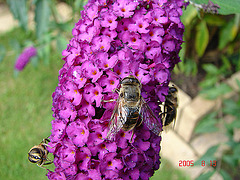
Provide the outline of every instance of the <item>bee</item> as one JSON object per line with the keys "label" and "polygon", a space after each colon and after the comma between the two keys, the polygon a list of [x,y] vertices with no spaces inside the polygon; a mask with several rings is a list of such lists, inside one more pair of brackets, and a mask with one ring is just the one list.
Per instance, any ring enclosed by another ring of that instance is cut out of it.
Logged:
{"label": "bee", "polygon": [[47,138],[46,138],[38,145],[34,146],[29,150],[28,155],[28,160],[32,163],[36,163],[38,166],[46,169],[46,168],[41,166],[46,165],[48,165],[53,163],[53,161],[49,159],[48,158],[47,156],[49,152],[48,151],[46,148],[48,145],[47,143],[51,141]]}
{"label": "bee", "polygon": [[115,136],[117,132],[121,129],[124,131],[128,131],[133,130],[132,132],[131,143],[132,141],[133,133],[135,127],[140,126],[142,122],[154,133],[159,136],[162,128],[160,123],[157,119],[153,112],[144,99],[141,95],[141,88],[142,86],[140,82],[137,78],[132,75],[131,75],[122,79],[120,83],[119,96],[118,98],[111,117],[110,120],[109,131],[107,135],[107,139],[111,140],[111,138]]}
{"label": "bee", "polygon": [[169,91],[164,104],[164,110],[162,114],[161,113],[162,117],[161,119],[163,126],[167,126],[173,122],[173,120],[175,124],[175,119],[176,119],[178,103],[177,92],[178,92],[177,88],[173,86],[174,87],[169,87]]}

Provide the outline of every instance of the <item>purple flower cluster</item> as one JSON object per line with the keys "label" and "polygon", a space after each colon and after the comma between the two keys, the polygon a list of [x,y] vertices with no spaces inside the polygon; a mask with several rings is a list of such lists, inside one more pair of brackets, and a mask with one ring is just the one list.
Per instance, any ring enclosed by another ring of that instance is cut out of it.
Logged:
{"label": "purple flower cluster", "polygon": [[161,138],[152,133],[144,124],[135,128],[132,143],[130,143],[132,131],[126,132],[120,130],[113,141],[105,140],[109,130],[108,125],[116,102],[107,102],[107,100],[118,99],[118,94],[114,90],[119,87],[120,80],[129,75],[135,75],[142,83],[142,96],[159,119],[160,108],[159,103],[164,101],[168,91],[168,86],[170,79],[170,72],[176,63],[180,61],[178,54],[181,48],[184,27],[180,20],[184,4],[183,0],[90,0],[81,13],[81,18],[72,31],[73,37],[63,53],[65,63],[59,73],[59,83],[53,95],[53,115],[51,141],[49,150],[54,156],[55,172],[49,171],[47,175],[49,179],[77,179],[81,180],[120,179],[149,179],[160,166],[160,144]]}
{"label": "purple flower cluster", "polygon": [[36,48],[35,48],[32,46],[25,48],[21,54],[19,56],[16,61],[15,65],[15,69],[19,71],[22,71],[24,68],[28,63],[32,57],[36,56],[37,52]]}

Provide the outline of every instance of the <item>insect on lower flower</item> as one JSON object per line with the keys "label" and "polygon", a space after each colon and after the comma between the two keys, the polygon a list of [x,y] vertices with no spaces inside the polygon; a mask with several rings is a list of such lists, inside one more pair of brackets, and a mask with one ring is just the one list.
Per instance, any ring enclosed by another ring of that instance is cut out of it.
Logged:
{"label": "insect on lower flower", "polygon": [[50,142],[49,139],[45,138],[44,138],[42,142],[38,145],[34,146],[29,150],[28,155],[28,160],[32,163],[36,163],[38,166],[46,169],[47,168],[42,166],[44,165],[48,165],[53,163],[53,161],[49,159],[48,158],[47,156],[49,152],[48,152],[47,148],[48,144],[46,143]]}

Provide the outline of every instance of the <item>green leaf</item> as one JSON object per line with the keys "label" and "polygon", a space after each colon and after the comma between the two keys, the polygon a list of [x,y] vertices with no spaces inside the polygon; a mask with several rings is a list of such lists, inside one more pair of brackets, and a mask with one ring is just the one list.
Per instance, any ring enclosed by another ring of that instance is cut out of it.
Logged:
{"label": "green leaf", "polygon": [[209,172],[202,174],[198,177],[197,176],[196,180],[207,180],[216,172],[214,171],[209,171]]}
{"label": "green leaf", "polygon": [[51,47],[50,44],[44,44],[46,45],[41,48],[39,48],[38,52],[41,58],[42,60],[43,58],[43,62],[47,65],[49,64],[50,56],[50,51]]}
{"label": "green leaf", "polygon": [[218,129],[215,125],[217,124],[217,120],[216,117],[217,113],[216,112],[212,112],[214,113],[211,113],[204,117],[197,125],[194,131],[196,132],[194,133],[207,133],[214,132],[218,131]]}
{"label": "green leaf", "polygon": [[236,144],[236,145],[233,150],[234,157],[239,160],[240,160],[240,152],[239,154],[240,150],[240,144]]}
{"label": "green leaf", "polygon": [[74,9],[73,7],[75,13],[76,12],[77,12],[83,9],[83,7],[87,2],[87,0],[75,0],[74,3]]}
{"label": "green leaf", "polygon": [[[232,66],[230,61],[227,57],[226,58],[223,54],[222,57],[221,57],[223,65],[222,64],[221,71],[220,70],[221,74],[225,73],[225,74],[231,73],[232,74],[231,70]],[[227,70],[227,73],[226,72]]]}
{"label": "green leaf", "polygon": [[36,68],[38,65],[39,61],[39,57],[37,56],[35,56],[31,58],[31,64]]}
{"label": "green leaf", "polygon": [[195,47],[197,53],[199,57],[202,57],[207,47],[209,40],[209,32],[205,21],[201,21],[197,26],[196,28],[196,32]]}
{"label": "green leaf", "polygon": [[239,90],[240,88],[240,80],[238,79],[236,79],[236,83],[237,83]]}
{"label": "green leaf", "polygon": [[215,85],[219,80],[220,79],[216,76],[210,76],[206,78],[206,79],[199,83],[200,86],[203,90],[207,88],[208,90],[210,86],[212,89],[213,85],[214,87]]}
{"label": "green leaf", "polygon": [[37,38],[40,39],[41,39],[43,35],[49,31],[50,14],[51,14],[50,8],[50,4],[48,0],[37,0],[36,3],[35,14],[36,30]]}
{"label": "green leaf", "polygon": [[219,170],[221,171],[219,171],[224,180],[232,180],[232,178],[225,170],[221,169]]}
{"label": "green leaf", "polygon": [[[240,13],[240,0],[228,0],[230,1],[222,0],[211,0],[214,4],[218,4],[220,7],[220,9],[218,9],[219,14],[227,15],[232,14]],[[191,1],[196,3],[199,4],[203,4],[201,3],[208,4],[208,0],[191,0]]]}
{"label": "green leaf", "polygon": [[14,17],[16,19],[19,21],[20,25],[24,30],[28,30],[28,13],[27,0],[7,0],[7,2]]}
{"label": "green leaf", "polygon": [[222,0],[211,0],[214,4],[218,4],[220,7],[219,12],[218,10],[219,14],[227,15],[231,14],[235,14],[240,13],[240,0],[228,0],[230,1]]}
{"label": "green leaf", "polygon": [[181,19],[184,25],[187,26],[191,23],[192,23],[192,20],[197,16],[197,12],[196,8],[192,7],[194,6],[188,5],[190,6],[187,6],[186,10],[183,10],[183,15],[182,13]]}
{"label": "green leaf", "polygon": [[220,145],[217,145],[210,147],[202,157],[197,160],[194,164],[195,165],[201,165],[202,163],[203,160],[205,162],[205,166],[210,164],[210,161],[216,160],[215,156],[214,155],[217,150],[219,146]]}
{"label": "green leaf", "polygon": [[226,23],[225,20],[225,19],[218,15],[208,14],[207,13],[204,17],[204,19],[208,25],[215,26],[222,26]]}
{"label": "green leaf", "polygon": [[6,52],[6,50],[4,46],[0,44],[0,64],[5,56]]}
{"label": "green leaf", "polygon": [[223,158],[223,162],[224,161],[231,166],[234,167],[236,166],[237,162],[234,156],[230,155],[225,155],[221,158]]}
{"label": "green leaf", "polygon": [[208,74],[213,75],[218,75],[219,74],[219,70],[215,65],[211,64],[205,64],[202,66],[203,68]]}
{"label": "green leaf", "polygon": [[67,43],[68,43],[66,38],[62,37],[64,36],[59,35],[57,38],[57,49],[60,53],[61,52],[65,49],[66,49]]}
{"label": "green leaf", "polygon": [[235,19],[231,19],[224,27],[220,29],[219,44],[218,48],[221,50],[230,42],[236,37],[238,31],[238,27],[234,20]]}
{"label": "green leaf", "polygon": [[[237,120],[234,120],[231,124],[233,128],[240,128],[240,120],[239,119],[235,119]],[[239,150],[239,152],[240,152],[240,151]],[[240,156],[240,153],[239,154]]]}
{"label": "green leaf", "polygon": [[202,90],[200,93],[205,95],[204,96],[208,99],[216,99],[216,98],[232,91],[232,88],[228,85],[224,83],[222,83],[220,84],[215,86],[211,88]]}
{"label": "green leaf", "polygon": [[226,99],[225,101],[224,99],[224,103],[223,101],[224,105],[223,112],[227,114],[233,115],[234,116],[238,116],[239,114],[240,107],[239,106],[234,100],[230,99]]}

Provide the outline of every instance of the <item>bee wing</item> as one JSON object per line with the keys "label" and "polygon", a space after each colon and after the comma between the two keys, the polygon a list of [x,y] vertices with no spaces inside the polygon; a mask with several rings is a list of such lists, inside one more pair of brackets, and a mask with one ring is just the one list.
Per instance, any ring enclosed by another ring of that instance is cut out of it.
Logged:
{"label": "bee wing", "polygon": [[160,136],[160,134],[162,130],[160,122],[158,120],[151,109],[147,103],[143,98],[142,96],[140,102],[141,108],[141,110],[140,115],[141,113],[142,120],[151,131],[157,135]]}
{"label": "bee wing", "polygon": [[120,131],[120,130],[126,122],[127,120],[127,111],[125,107],[124,109],[123,103],[122,101],[118,99],[118,100],[113,111],[112,115],[110,120],[109,131],[106,138],[110,140],[115,136],[118,131]]}

